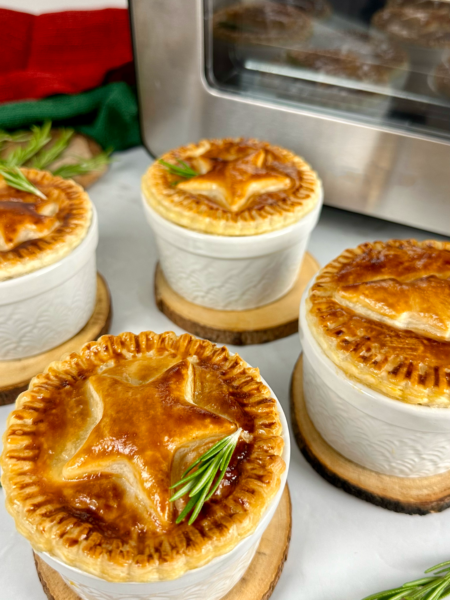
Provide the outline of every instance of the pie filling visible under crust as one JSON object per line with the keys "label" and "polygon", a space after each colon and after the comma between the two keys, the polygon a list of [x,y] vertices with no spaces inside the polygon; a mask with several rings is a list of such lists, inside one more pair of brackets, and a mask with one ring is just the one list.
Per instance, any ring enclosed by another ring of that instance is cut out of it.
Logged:
{"label": "pie filling visible under crust", "polygon": [[47,172],[33,169],[22,169],[27,178],[46,196],[45,200],[33,194],[15,189],[7,185],[4,179],[0,175],[0,281],[17,277],[35,271],[58,261],[70,253],[86,236],[92,217],[92,207],[88,196],[81,187],[72,181],[56,177]]}
{"label": "pie filling visible under crust", "polygon": [[[8,420],[1,461],[7,508],[15,520],[17,528],[30,542],[35,550],[47,552],[72,566],[111,581],[151,581],[175,578],[233,549],[240,540],[252,533],[279,488],[281,475],[284,470],[282,428],[275,400],[261,380],[258,370],[251,368],[237,355],[231,356],[226,349],[187,334],[177,337],[171,332],[160,334],[145,332],[137,336],[130,333],[103,337],[84,346],[78,355],[74,353],[61,362],[52,363],[45,372],[33,379],[28,390],[20,395]],[[239,426],[243,431],[224,478],[211,499],[206,502],[193,525],[175,522],[186,503],[186,497],[171,503],[169,488],[194,461],[218,440],[234,432]]]}
{"label": "pie filling visible under crust", "polygon": [[206,233],[230,236],[256,235],[285,227],[298,221],[318,204],[321,192],[321,184],[316,174],[304,160],[289,151],[274,145],[252,139],[232,138],[220,140],[206,140],[170,151],[161,158],[165,161],[175,165],[182,160],[199,174],[195,177],[184,179],[172,174],[160,162],[155,162],[143,177],[142,184],[144,195],[151,207],[165,218],[181,226]]}
{"label": "pie filling visible under crust", "polygon": [[384,394],[407,403],[450,407],[450,243],[432,241],[418,242],[414,240],[393,240],[388,242],[367,243],[346,251],[322,270],[311,289],[306,304],[308,323],[313,335],[327,356],[348,376]]}

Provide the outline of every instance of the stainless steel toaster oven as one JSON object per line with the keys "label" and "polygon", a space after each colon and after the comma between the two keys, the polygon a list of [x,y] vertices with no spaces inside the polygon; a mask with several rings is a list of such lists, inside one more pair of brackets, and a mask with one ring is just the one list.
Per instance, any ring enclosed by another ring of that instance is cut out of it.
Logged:
{"label": "stainless steel toaster oven", "polygon": [[206,137],[244,136],[265,139],[292,149],[306,158],[318,171],[324,183],[326,204],[446,234],[450,234],[450,3],[431,0],[229,0],[130,0],[143,140],[150,153],[156,156],[171,148]]}

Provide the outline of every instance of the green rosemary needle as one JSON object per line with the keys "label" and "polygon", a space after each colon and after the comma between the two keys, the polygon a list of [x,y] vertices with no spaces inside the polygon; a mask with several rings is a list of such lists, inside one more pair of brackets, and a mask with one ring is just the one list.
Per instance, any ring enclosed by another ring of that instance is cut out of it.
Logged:
{"label": "green rosemary needle", "polygon": [[[185,507],[176,520],[177,524],[184,520],[188,514],[192,511],[191,515],[188,522],[190,526],[197,517],[204,503],[210,499],[217,489],[224,476],[243,429],[239,428],[232,434],[222,439],[214,445],[191,465],[184,473],[179,481],[169,488],[172,489],[182,486],[169,500],[173,502],[189,492],[189,499]],[[197,465],[198,467],[194,472],[190,473]]]}
{"label": "green rosemary needle", "polygon": [[74,129],[67,129],[65,128],[61,130],[59,135],[50,147],[44,147],[34,158],[32,162],[32,167],[42,170],[55,161],[67,147],[74,133]]}
{"label": "green rosemary needle", "polygon": [[27,131],[7,132],[3,130],[0,130],[0,146],[7,142],[24,142],[29,140],[31,136],[31,132]]}
{"label": "green rosemary needle", "polygon": [[14,149],[4,160],[5,166],[13,167],[22,166],[40,151],[51,139],[50,131],[51,129],[51,121],[46,121],[41,127],[35,126],[31,126],[31,136],[28,142],[25,146],[20,146]]}
{"label": "green rosemary needle", "polygon": [[2,175],[8,185],[16,189],[30,193],[35,195],[43,199],[46,199],[46,196],[37,188],[30,182],[18,167],[8,167],[0,165],[0,175]]}
{"label": "green rosemary needle", "polygon": [[450,594],[450,561],[446,561],[426,570],[426,574],[431,573],[431,575],[406,583],[399,587],[370,595],[362,600],[440,600],[446,597]]}
{"label": "green rosemary needle", "polygon": [[[175,175],[184,179],[189,179],[194,177],[199,174],[193,169],[185,162],[177,159],[178,166],[167,162],[159,158],[159,163],[165,167],[172,175]],[[177,185],[182,180],[176,181],[170,185]]]}
{"label": "green rosemary needle", "polygon": [[85,174],[99,169],[107,165],[111,162],[110,155],[113,149],[108,149],[89,159],[81,159],[76,163],[63,165],[52,171],[53,174],[66,179]]}

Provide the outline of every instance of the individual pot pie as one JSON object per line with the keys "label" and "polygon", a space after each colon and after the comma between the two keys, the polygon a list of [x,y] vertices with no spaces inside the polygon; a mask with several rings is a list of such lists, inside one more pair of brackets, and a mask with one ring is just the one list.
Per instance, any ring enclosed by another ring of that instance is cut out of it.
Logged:
{"label": "individual pot pie", "polygon": [[276,46],[294,42],[299,42],[308,38],[312,32],[312,23],[306,12],[293,6],[271,2],[259,2],[261,3],[239,4],[229,6],[216,12],[213,17],[213,34],[216,39],[240,44]]}
{"label": "individual pot pie", "polygon": [[[100,338],[60,362],[52,363],[45,372],[33,379],[28,390],[20,395],[8,420],[1,461],[7,508],[15,520],[17,528],[30,542],[36,551],[45,552],[71,566],[113,582],[142,582],[173,579],[230,551],[256,528],[262,515],[276,494],[284,468],[282,428],[275,400],[255,369],[251,368],[237,355],[230,355],[226,348],[186,335],[143,333],[137,336],[130,333]],[[223,481],[192,524],[176,521],[186,502],[186,496],[170,503],[172,492],[169,488],[194,461],[217,441],[239,429],[243,429]]]}
{"label": "individual pot pie", "polygon": [[339,48],[330,48],[311,46],[296,50],[292,50],[287,53],[288,60],[293,64],[317,72],[337,77],[342,77],[375,84],[387,85],[395,76],[404,71],[407,66],[407,57],[404,51],[387,41],[369,37],[365,40],[350,38],[347,44],[341,44]]}
{"label": "individual pot pie", "polygon": [[450,12],[442,2],[443,6],[433,7],[414,3],[398,6],[389,6],[377,12],[372,19],[372,25],[398,41],[431,49],[446,48],[450,46]]}
{"label": "individual pot pie", "polygon": [[18,190],[7,185],[4,178],[0,175],[0,281],[18,277],[50,265],[67,256],[85,237],[90,226],[92,218],[92,208],[90,200],[82,188],[73,182],[54,176],[47,172],[22,168],[22,172],[45,196],[45,200],[31,193]]}
{"label": "individual pot pie", "polygon": [[271,144],[253,139],[237,138],[204,140],[170,151],[160,158],[167,164],[177,166],[183,163],[198,174],[190,178],[182,178],[174,174],[158,160],[149,168],[142,181],[143,193],[148,204],[164,218],[180,226],[200,232],[225,236],[250,236],[281,229],[298,221],[317,206],[321,193],[321,184],[316,174],[304,160],[290,151]]}
{"label": "individual pot pie", "polygon": [[[288,63],[302,69],[297,80],[290,83],[290,94],[302,101],[309,102],[333,109],[361,112],[374,117],[382,117],[389,111],[391,100],[381,89],[379,94],[366,86],[401,87],[407,75],[409,63],[407,55],[399,46],[391,42],[383,35],[372,35],[355,30],[347,31],[331,31],[314,42],[309,43],[298,49],[288,51],[285,56]],[[361,82],[361,86],[338,81],[341,79]],[[311,75],[307,75],[303,70],[309,71]]]}
{"label": "individual pot pie", "polygon": [[413,240],[367,243],[346,251],[324,268],[317,277],[309,293],[306,304],[306,318],[311,333],[325,354],[348,377],[394,399],[407,403],[446,407],[450,407],[450,311],[448,298],[450,293],[450,243],[432,241],[418,242]]}

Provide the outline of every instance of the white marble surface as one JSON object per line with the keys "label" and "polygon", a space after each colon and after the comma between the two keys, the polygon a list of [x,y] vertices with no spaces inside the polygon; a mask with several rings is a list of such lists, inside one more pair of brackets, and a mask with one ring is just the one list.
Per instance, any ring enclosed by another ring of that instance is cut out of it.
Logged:
{"label": "white marble surface", "polygon": [[[293,535],[288,559],[279,583],[273,595],[273,600],[359,600],[365,595],[419,577],[425,568],[450,558],[450,511],[423,517],[395,514],[356,499],[333,487],[319,477],[305,461],[294,443],[289,478],[289,482],[293,503]],[[109,283],[113,297],[114,313],[112,334],[127,330],[135,332],[147,329],[182,331],[156,310],[152,294],[153,275],[156,259],[156,248],[140,203],[140,177],[151,160],[142,149],[136,149],[115,156],[115,161],[108,174],[91,189],[90,194],[99,212],[100,238],[98,253],[98,267]],[[313,234],[309,249],[323,265],[344,249],[362,242],[379,239],[415,237],[421,239],[435,236],[404,227],[369,218],[325,208],[318,226]],[[0,491],[0,600],[46,600],[36,575],[29,545],[14,529],[13,523],[3,507],[3,491]],[[259,367],[264,378],[270,383],[286,411],[290,409],[288,395],[291,373],[300,351],[300,344],[297,334],[288,338],[264,345],[235,348],[251,365]],[[4,431],[4,422],[11,407],[0,407],[0,430]]]}

